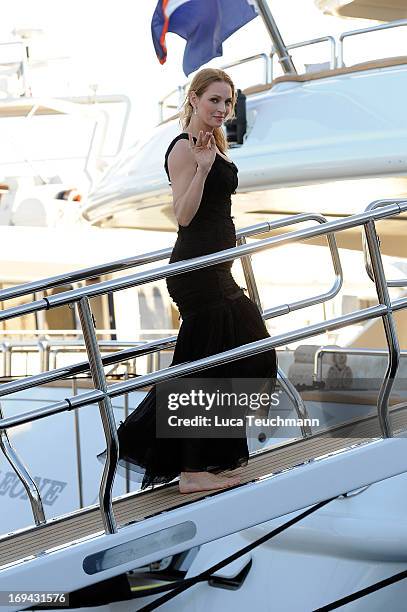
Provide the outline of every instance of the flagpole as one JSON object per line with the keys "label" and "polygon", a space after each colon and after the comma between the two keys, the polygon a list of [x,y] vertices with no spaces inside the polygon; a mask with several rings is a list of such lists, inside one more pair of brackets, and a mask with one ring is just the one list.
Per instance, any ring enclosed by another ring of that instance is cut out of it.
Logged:
{"label": "flagpole", "polygon": [[256,0],[257,6],[272,40],[273,45],[284,73],[297,73],[297,71],[290,55],[281,35],[267,3],[267,0]]}

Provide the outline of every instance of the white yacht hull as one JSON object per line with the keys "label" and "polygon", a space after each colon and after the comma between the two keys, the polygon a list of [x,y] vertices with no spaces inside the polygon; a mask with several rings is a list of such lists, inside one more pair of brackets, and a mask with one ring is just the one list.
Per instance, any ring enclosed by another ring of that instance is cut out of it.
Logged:
{"label": "white yacht hull", "polygon": [[[24,591],[71,591],[188,549],[212,542],[190,567],[190,575],[195,574],[255,538],[288,518],[288,514],[369,484],[384,481],[353,497],[338,499],[296,526],[254,553],[269,558],[255,563],[261,568],[251,570],[252,578],[242,589],[239,599],[245,591],[253,609],[271,609],[305,612],[402,570],[406,560],[404,518],[407,499],[402,483],[407,479],[406,439],[387,439],[352,448],[255,482],[174,509],[170,512],[122,527],[116,535],[98,534],[46,552],[42,556],[12,565],[0,572],[0,591],[19,591],[24,584]],[[210,606],[206,594],[210,588],[202,585],[185,594],[185,605],[178,600],[176,609],[217,609],[221,603],[227,610],[235,608],[229,593],[215,594],[214,607]],[[308,588],[287,589],[287,571],[294,584],[308,584]],[[21,609],[16,605],[8,605],[5,610]],[[134,601],[127,603],[129,609],[134,609]],[[263,523],[278,519],[273,525]],[[394,587],[400,598],[400,587]],[[364,610],[377,608],[354,608]]]}
{"label": "white yacht hull", "polygon": [[[259,210],[266,216],[280,211],[290,212],[316,211],[335,215],[350,214],[364,210],[374,187],[376,197],[395,197],[406,192],[407,155],[405,145],[407,130],[403,97],[407,86],[407,63],[363,70],[304,81],[284,81],[247,96],[247,135],[243,145],[231,149],[229,153],[239,168],[239,188],[234,200],[234,209],[239,225],[256,221],[255,217],[244,217]],[[170,230],[177,226],[172,211],[171,194],[163,166],[164,153],[169,143],[181,130],[177,119],[155,127],[152,135],[122,155],[92,192],[84,209],[84,216],[94,223]],[[316,185],[298,193],[291,188]],[[320,191],[322,183],[330,183],[326,193]]]}

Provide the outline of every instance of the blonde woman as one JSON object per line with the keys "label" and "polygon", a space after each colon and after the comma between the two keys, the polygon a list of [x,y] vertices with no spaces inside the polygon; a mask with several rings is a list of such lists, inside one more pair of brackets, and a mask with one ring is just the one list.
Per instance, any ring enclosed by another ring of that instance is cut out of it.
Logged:
{"label": "blonde woman", "polygon": [[[236,97],[234,84],[226,73],[217,69],[207,68],[198,72],[191,83],[181,114],[182,131],[170,144],[165,156],[165,167],[172,189],[175,215],[179,226],[177,239],[169,263],[219,251],[236,246],[235,228],[231,214],[231,196],[238,186],[237,167],[227,156],[227,143],[222,127],[225,120],[233,116]],[[216,490],[239,484],[240,480],[231,470],[247,464],[248,452],[246,435],[236,438],[160,438],[156,436],[156,389],[154,386],[138,407],[119,428],[120,460],[136,471],[144,471],[142,487],[171,481],[179,475],[179,489],[181,493]],[[167,278],[167,286],[171,297],[177,305],[182,319],[172,365],[187,362],[224,351],[268,336],[267,330],[257,307],[236,283],[231,273],[232,261]],[[276,375],[276,358],[274,349],[261,354],[204,370],[203,376],[213,378],[264,377],[272,380]]]}

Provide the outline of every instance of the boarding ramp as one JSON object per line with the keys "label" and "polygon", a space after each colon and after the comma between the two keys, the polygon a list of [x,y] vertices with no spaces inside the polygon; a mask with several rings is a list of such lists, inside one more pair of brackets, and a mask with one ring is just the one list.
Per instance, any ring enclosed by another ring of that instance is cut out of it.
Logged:
{"label": "boarding ramp", "polygon": [[[400,351],[392,312],[407,308],[407,298],[390,299],[374,222],[407,212],[407,200],[378,201],[363,213],[328,223],[321,215],[299,215],[241,230],[238,234],[238,246],[231,249],[76,289],[3,310],[0,320],[73,303],[78,309],[89,360],[0,385],[0,397],[90,370],[95,389],[34,410],[0,420],[1,447],[25,487],[33,513],[35,526],[0,538],[0,590],[36,589],[49,590],[51,576],[53,590],[63,575],[63,591],[71,591],[100,581],[154,561],[398,474],[407,470],[403,441],[396,438],[407,429],[407,402],[402,402],[393,407],[390,421],[389,399],[400,360]],[[118,458],[118,439],[110,400],[132,391],[295,342],[307,340],[321,333],[379,317],[383,320],[388,346],[388,365],[377,398],[377,415],[369,416],[323,431],[314,432],[306,423],[306,409],[299,395],[281,371],[280,379],[290,392],[298,414],[305,418],[300,437],[253,455],[247,468],[242,470],[242,484],[227,490],[182,496],[174,483],[112,499],[112,487]],[[252,254],[285,244],[318,236],[327,235],[333,259],[334,279],[332,289],[322,295],[261,311],[266,319],[329,300],[341,289],[342,273],[334,233],[359,226],[365,234],[369,268],[373,275],[378,298],[377,305],[246,345],[215,355],[108,385],[103,367],[174,345],[175,337],[158,340],[119,351],[102,359],[95,333],[89,298],[241,257],[252,299],[261,307],[250,260]],[[7,429],[75,409],[84,409],[94,402],[98,403],[106,439],[107,457],[100,488],[99,504],[52,520],[46,520],[39,490],[7,438]],[[2,291],[1,299],[25,295],[71,281],[97,276],[103,271],[116,271],[169,257],[170,249]],[[247,243],[245,238],[307,220],[317,222],[311,227]],[[13,604],[10,609],[22,608]]]}

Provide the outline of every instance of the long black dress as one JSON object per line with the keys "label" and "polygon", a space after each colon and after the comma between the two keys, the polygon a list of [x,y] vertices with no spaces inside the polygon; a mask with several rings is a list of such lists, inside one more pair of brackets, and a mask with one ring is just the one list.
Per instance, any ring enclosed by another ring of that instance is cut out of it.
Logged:
{"label": "long black dress", "polygon": [[[270,336],[257,307],[236,283],[231,273],[232,261],[167,278],[167,287],[171,297],[178,307],[182,320],[171,366],[188,362]],[[180,439],[156,437],[156,387],[153,387],[135,410],[118,428],[120,464],[144,475],[141,487],[172,481],[182,471],[206,471],[217,472],[245,465],[248,459],[247,437],[210,439],[200,438]],[[231,215],[231,196],[238,186],[237,167],[218,154],[206,179],[199,209],[188,226],[179,226],[177,239],[170,258],[170,263],[218,251],[236,246],[235,228]],[[234,378],[249,377],[275,379],[277,368],[275,350],[269,351],[205,370],[204,376],[214,378]],[[165,156],[165,169],[170,180],[167,161],[169,154],[178,139],[188,139],[188,134],[182,132],[170,144]]]}

